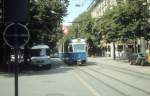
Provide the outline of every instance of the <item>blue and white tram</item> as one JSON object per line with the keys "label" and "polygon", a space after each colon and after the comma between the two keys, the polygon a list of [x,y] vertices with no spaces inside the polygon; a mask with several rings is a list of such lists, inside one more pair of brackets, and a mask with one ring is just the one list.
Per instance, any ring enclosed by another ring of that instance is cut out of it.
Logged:
{"label": "blue and white tram", "polygon": [[82,64],[86,63],[87,59],[86,43],[86,41],[87,40],[78,38],[76,39],[72,39],[68,40],[64,43],[62,48],[60,49],[62,49],[60,53],[61,53],[61,56],[60,56],[62,60],[66,63],[70,65],[75,64],[81,65]]}

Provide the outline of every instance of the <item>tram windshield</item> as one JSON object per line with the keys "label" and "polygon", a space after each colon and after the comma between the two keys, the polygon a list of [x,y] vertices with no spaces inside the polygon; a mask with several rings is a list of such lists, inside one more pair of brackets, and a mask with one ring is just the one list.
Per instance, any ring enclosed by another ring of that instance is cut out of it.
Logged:
{"label": "tram windshield", "polygon": [[73,47],[73,51],[76,52],[85,52],[85,44],[74,44]]}

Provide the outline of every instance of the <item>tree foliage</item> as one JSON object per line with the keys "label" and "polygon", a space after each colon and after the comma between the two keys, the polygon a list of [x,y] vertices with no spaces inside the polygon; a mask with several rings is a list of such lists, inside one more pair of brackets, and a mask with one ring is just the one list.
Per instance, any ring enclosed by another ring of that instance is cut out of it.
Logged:
{"label": "tree foliage", "polygon": [[[133,39],[138,38],[142,36],[147,36],[147,35],[149,32],[150,27],[148,21],[149,16],[150,18],[149,9],[148,11],[149,6],[146,0],[126,0],[126,2],[122,2],[125,0],[123,0],[119,2],[117,6],[113,6],[106,10],[106,12],[99,18],[94,18],[94,19],[90,16],[90,12],[85,12],[78,16],[74,21],[75,22],[80,22],[77,24],[78,23],[73,23],[71,27],[73,35],[79,30],[76,30],[79,29],[80,35],[91,39],[94,43],[94,45],[99,45],[101,40],[103,39],[104,40],[107,42],[114,42],[120,40],[126,41],[129,40],[129,41]],[[79,24],[79,28],[78,28],[78,24]],[[97,1],[98,3],[98,0]]]}
{"label": "tree foliage", "polygon": [[98,45],[98,40],[96,32],[94,31],[97,31],[93,29],[95,25],[95,19],[92,18],[90,14],[90,12],[85,12],[81,14],[73,21],[71,28],[72,36],[74,37],[78,31],[80,35],[80,37],[86,38],[89,44],[89,46],[97,45],[95,44],[97,43]]}
{"label": "tree foliage", "polygon": [[[143,5],[144,1],[134,0],[128,0],[124,3],[122,3],[116,6],[113,6],[110,10],[109,8],[101,18],[97,24],[98,27],[96,28],[104,35],[104,39],[109,42],[114,41],[115,41],[121,38],[121,37],[131,39],[138,37],[145,36],[145,33],[148,28],[148,20],[145,18],[149,18],[148,11],[148,5]],[[98,28],[99,27],[101,28]]]}
{"label": "tree foliage", "polygon": [[66,14],[67,10],[67,5],[68,7],[69,1],[67,0],[31,0],[30,12],[31,18],[29,25],[31,35],[30,44],[33,45],[33,43],[44,43],[50,45],[51,47],[55,47],[57,40],[59,39],[62,34],[62,26],[59,24],[62,22],[63,18]]}

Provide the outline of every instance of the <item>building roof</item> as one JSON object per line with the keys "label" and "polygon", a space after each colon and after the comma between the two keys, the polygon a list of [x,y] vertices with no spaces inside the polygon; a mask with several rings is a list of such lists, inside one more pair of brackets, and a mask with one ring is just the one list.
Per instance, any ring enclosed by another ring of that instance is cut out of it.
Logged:
{"label": "building roof", "polygon": [[87,9],[89,11],[93,10],[93,8],[97,6],[99,3],[100,2],[103,0],[93,0]]}

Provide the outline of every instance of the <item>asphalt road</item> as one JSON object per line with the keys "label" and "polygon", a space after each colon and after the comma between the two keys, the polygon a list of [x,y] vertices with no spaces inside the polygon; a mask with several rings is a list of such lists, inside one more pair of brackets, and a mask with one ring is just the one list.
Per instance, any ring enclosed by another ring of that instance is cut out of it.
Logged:
{"label": "asphalt road", "polygon": [[[88,62],[86,66],[68,66],[66,65],[58,59],[53,59],[52,62],[52,68],[50,69],[36,70],[25,70],[20,73],[19,78],[19,96],[150,96],[150,67],[148,66],[143,66],[145,67],[130,65],[121,61],[114,61],[109,58],[88,58]],[[14,96],[14,77],[12,73],[1,73],[0,76],[0,96]]]}

